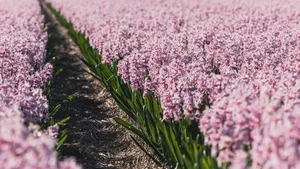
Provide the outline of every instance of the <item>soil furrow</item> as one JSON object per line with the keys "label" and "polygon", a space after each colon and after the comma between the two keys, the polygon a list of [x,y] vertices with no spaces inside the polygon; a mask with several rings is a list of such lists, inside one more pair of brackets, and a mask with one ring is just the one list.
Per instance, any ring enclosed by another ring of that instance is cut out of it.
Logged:
{"label": "soil furrow", "polygon": [[55,119],[60,120],[70,116],[71,118],[68,123],[69,134],[65,144],[60,148],[61,157],[72,156],[76,157],[77,161],[83,165],[85,169],[104,168],[117,168],[121,169],[128,168],[152,168],[153,164],[132,142],[129,137],[129,133],[114,123],[111,117],[120,116],[124,116],[110,96],[99,82],[87,73],[84,72],[87,68],[80,59],[81,55],[80,51],[67,34],[67,30],[58,23],[55,18],[47,8],[44,8],[45,19],[48,26],[49,41],[48,44],[48,57],[59,56],[61,59],[55,65],[55,70],[64,69],[55,79],[51,87],[53,95],[50,101],[50,106],[55,106],[59,104],[70,95],[76,94],[75,101],[69,104],[64,104],[55,117]]}

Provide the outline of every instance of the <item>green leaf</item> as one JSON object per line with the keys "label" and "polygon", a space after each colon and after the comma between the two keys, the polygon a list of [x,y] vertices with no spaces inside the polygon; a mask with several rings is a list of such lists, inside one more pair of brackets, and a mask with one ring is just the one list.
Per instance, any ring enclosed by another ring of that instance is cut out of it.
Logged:
{"label": "green leaf", "polygon": [[118,124],[126,128],[131,131],[135,134],[141,138],[147,143],[149,144],[149,142],[146,137],[145,137],[141,131],[131,124],[125,121],[120,118],[116,117],[117,118],[113,118]]}
{"label": "green leaf", "polygon": [[54,77],[58,76],[63,70],[61,67],[59,70],[57,70],[53,76]]}
{"label": "green leaf", "polygon": [[63,100],[63,103],[69,103],[75,100],[75,99],[78,94],[79,93],[75,93],[75,94],[70,95],[67,99]]}
{"label": "green leaf", "polygon": [[60,109],[62,105],[61,104],[57,105],[51,112],[50,110],[50,114],[49,117],[53,117]]}
{"label": "green leaf", "polygon": [[69,122],[70,116],[69,116],[57,123],[59,126],[65,126],[67,122],[68,120]]}
{"label": "green leaf", "polygon": [[59,139],[61,140],[57,143],[56,150],[60,150],[59,149],[66,140],[68,136],[69,135],[65,135],[62,139]]}

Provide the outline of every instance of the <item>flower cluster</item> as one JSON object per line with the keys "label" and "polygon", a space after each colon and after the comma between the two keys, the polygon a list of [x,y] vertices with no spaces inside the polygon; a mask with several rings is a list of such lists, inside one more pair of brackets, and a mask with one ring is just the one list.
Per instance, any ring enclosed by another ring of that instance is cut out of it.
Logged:
{"label": "flower cluster", "polygon": [[[119,63],[119,75],[135,90],[152,91],[160,98],[165,119],[171,118],[179,119],[182,112],[188,118],[199,120],[201,131],[206,135],[206,143],[213,146],[214,154],[222,162],[232,162],[232,168],[246,168],[248,158],[250,154],[254,168],[297,168],[300,157],[298,153],[300,144],[297,137],[300,133],[297,126],[300,93],[300,3],[296,0],[247,0],[243,1],[235,0],[212,0],[208,1],[188,0],[113,0],[109,1],[101,0],[48,0],[57,9],[72,23],[77,31],[81,31],[89,40],[91,45],[99,51],[103,58],[103,63],[111,63],[117,59]],[[199,111],[202,103],[209,101],[212,105],[203,112]]]}
{"label": "flower cluster", "polygon": [[56,169],[80,169],[80,167],[76,164],[74,159],[68,159],[64,161],[60,162],[57,161],[57,153],[53,150],[56,144],[56,140],[47,132],[39,131],[39,126],[34,125],[30,123],[29,126],[25,126],[21,111],[19,111],[17,105],[14,105],[10,107],[0,107],[0,157],[1,169]]}
{"label": "flower cluster", "polygon": [[49,64],[44,65],[45,61],[45,47],[47,40],[47,33],[43,31],[44,27],[43,18],[37,1],[27,1],[23,0],[18,2],[7,0],[3,1],[1,1],[0,10],[0,38],[0,100],[7,105],[18,104],[22,110],[24,118],[28,121],[41,121],[42,119],[47,117],[48,109],[48,102],[46,98],[43,94],[42,86],[45,85],[52,75],[52,66]]}
{"label": "flower cluster", "polygon": [[39,126],[31,124],[34,122],[39,122],[48,117],[48,101],[45,95],[43,95],[43,90],[48,81],[52,76],[52,67],[49,63],[45,65],[47,34],[44,30],[44,26],[43,17],[41,13],[39,2],[35,0],[1,0],[0,5],[0,99],[0,168],[11,169],[58,169],[81,168],[76,164],[74,159],[70,159],[63,162],[57,162],[57,155],[54,149],[56,144],[56,137],[58,133],[58,125],[53,126],[44,131],[39,131]]}
{"label": "flower cluster", "polygon": [[[273,86],[268,83],[256,82],[251,82],[248,84],[240,84],[230,91],[226,97],[215,102],[212,108],[205,110],[203,116],[200,121],[200,127],[206,136],[205,141],[212,144],[214,156],[218,154],[218,162],[230,162],[242,159],[247,160],[247,156],[239,154],[249,152],[252,158],[253,168],[297,168],[300,164],[298,162],[300,157],[298,153],[299,149],[299,125],[296,123],[299,118],[300,98],[299,77],[295,86],[284,87],[282,86]],[[251,145],[252,149],[248,151]],[[239,166],[238,168],[243,168]]]}

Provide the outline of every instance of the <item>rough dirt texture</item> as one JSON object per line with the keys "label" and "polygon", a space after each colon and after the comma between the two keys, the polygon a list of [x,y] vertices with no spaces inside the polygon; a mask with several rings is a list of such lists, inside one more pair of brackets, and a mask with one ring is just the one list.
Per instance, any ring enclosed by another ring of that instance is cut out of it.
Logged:
{"label": "rough dirt texture", "polygon": [[88,68],[80,61],[81,54],[75,43],[69,37],[66,29],[59,24],[49,10],[44,8],[45,18],[48,28],[49,37],[48,48],[48,57],[60,56],[61,58],[55,65],[56,70],[62,68],[64,71],[54,78],[52,86],[52,97],[50,101],[50,106],[56,106],[69,96],[76,93],[75,102],[64,104],[54,119],[60,120],[69,116],[72,118],[68,121],[69,136],[65,143],[60,149],[62,158],[66,156],[74,156],[79,163],[83,165],[85,169],[106,168],[131,169],[156,168],[152,161],[133,143],[129,137],[130,133],[113,122],[112,118],[116,116],[124,117],[124,113],[121,112],[118,107],[100,83],[87,73],[83,72]]}

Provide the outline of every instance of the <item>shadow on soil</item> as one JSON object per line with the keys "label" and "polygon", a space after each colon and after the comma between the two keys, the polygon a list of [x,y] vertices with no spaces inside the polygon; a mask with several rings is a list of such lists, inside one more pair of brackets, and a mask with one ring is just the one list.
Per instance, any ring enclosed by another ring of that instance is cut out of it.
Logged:
{"label": "shadow on soil", "polygon": [[54,81],[51,87],[52,97],[50,101],[50,107],[54,107],[60,103],[69,96],[76,93],[77,95],[75,101],[69,104],[64,104],[57,114],[54,118],[58,121],[69,116],[71,117],[68,123],[69,134],[65,143],[60,149],[60,154],[62,158],[72,156],[76,157],[77,161],[84,166],[85,169],[104,168],[130,168],[126,165],[132,164],[132,157],[121,156],[116,157],[118,153],[126,150],[131,143],[127,139],[120,140],[120,137],[125,137],[125,132],[117,126],[111,122],[110,118],[114,117],[118,111],[116,108],[108,108],[105,105],[106,100],[109,98],[109,94],[101,94],[103,87],[89,75],[82,70],[86,69],[79,57],[81,54],[68,36],[66,31],[55,21],[49,11],[44,10],[45,20],[48,25],[48,32],[49,36],[48,47],[48,58],[52,58],[54,56],[60,56],[61,58],[55,65],[55,70],[64,69],[59,75],[54,78]]}

